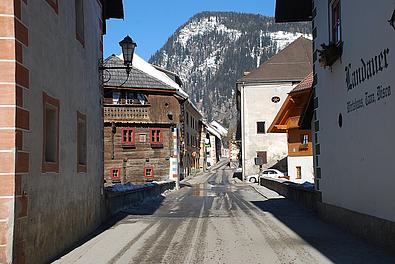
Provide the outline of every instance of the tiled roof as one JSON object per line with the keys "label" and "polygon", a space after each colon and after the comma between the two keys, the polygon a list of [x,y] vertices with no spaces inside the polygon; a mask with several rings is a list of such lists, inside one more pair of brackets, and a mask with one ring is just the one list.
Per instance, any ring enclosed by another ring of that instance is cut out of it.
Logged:
{"label": "tiled roof", "polygon": [[[104,81],[108,80],[110,76],[110,80],[103,85],[109,87],[130,88],[156,89],[167,90],[174,90],[176,89],[155,78],[148,74],[132,66],[130,75],[128,77],[125,69],[109,69],[104,71]],[[116,67],[123,66],[123,61],[115,55],[112,55],[106,59],[104,63],[106,67]]]}
{"label": "tiled roof", "polygon": [[258,82],[281,81],[302,81],[312,70],[312,41],[303,37],[300,37],[260,66],[259,68],[253,70],[238,82]]}
{"label": "tiled roof", "polygon": [[310,90],[312,87],[314,76],[312,71],[308,76],[295,87],[290,93],[292,93],[306,90]]}

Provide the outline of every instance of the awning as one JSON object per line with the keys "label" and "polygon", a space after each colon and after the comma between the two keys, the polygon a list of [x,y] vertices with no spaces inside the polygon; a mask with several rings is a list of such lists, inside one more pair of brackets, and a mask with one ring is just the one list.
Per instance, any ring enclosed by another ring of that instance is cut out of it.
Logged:
{"label": "awning", "polygon": [[312,7],[313,9],[312,0],[276,0],[275,21],[276,23],[289,22],[293,22],[312,21]]}

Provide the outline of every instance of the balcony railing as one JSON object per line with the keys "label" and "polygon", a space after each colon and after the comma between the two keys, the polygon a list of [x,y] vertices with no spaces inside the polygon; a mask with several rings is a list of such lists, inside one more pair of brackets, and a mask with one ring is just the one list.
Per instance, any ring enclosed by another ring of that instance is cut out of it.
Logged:
{"label": "balcony railing", "polygon": [[105,121],[148,121],[149,119],[149,106],[142,106],[138,107],[134,106],[133,107],[115,106],[105,106],[104,109],[104,117]]}
{"label": "balcony railing", "polygon": [[104,98],[104,105],[147,105],[147,103],[145,104],[141,104],[141,102],[139,100],[135,99],[116,99],[118,100],[111,98]]}

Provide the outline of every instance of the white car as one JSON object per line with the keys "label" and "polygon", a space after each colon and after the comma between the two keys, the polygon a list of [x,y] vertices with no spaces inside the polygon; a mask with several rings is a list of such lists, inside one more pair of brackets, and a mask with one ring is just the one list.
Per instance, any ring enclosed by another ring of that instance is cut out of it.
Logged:
{"label": "white car", "polygon": [[246,177],[246,181],[249,182],[254,183],[258,183],[259,175],[257,174],[255,175],[251,175]]}
{"label": "white car", "polygon": [[285,176],[285,174],[280,171],[276,169],[267,169],[262,172],[261,176],[266,177],[276,178]]}

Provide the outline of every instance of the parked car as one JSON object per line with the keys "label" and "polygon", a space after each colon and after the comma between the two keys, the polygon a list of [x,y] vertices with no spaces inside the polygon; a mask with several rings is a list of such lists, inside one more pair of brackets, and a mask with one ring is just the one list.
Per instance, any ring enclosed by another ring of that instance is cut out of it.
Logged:
{"label": "parked car", "polygon": [[246,180],[247,182],[256,183],[258,182],[259,176],[258,174],[254,175],[251,175],[246,177]]}
{"label": "parked car", "polygon": [[276,169],[267,169],[262,172],[261,176],[266,177],[276,178],[283,177],[286,175],[280,171]]}

